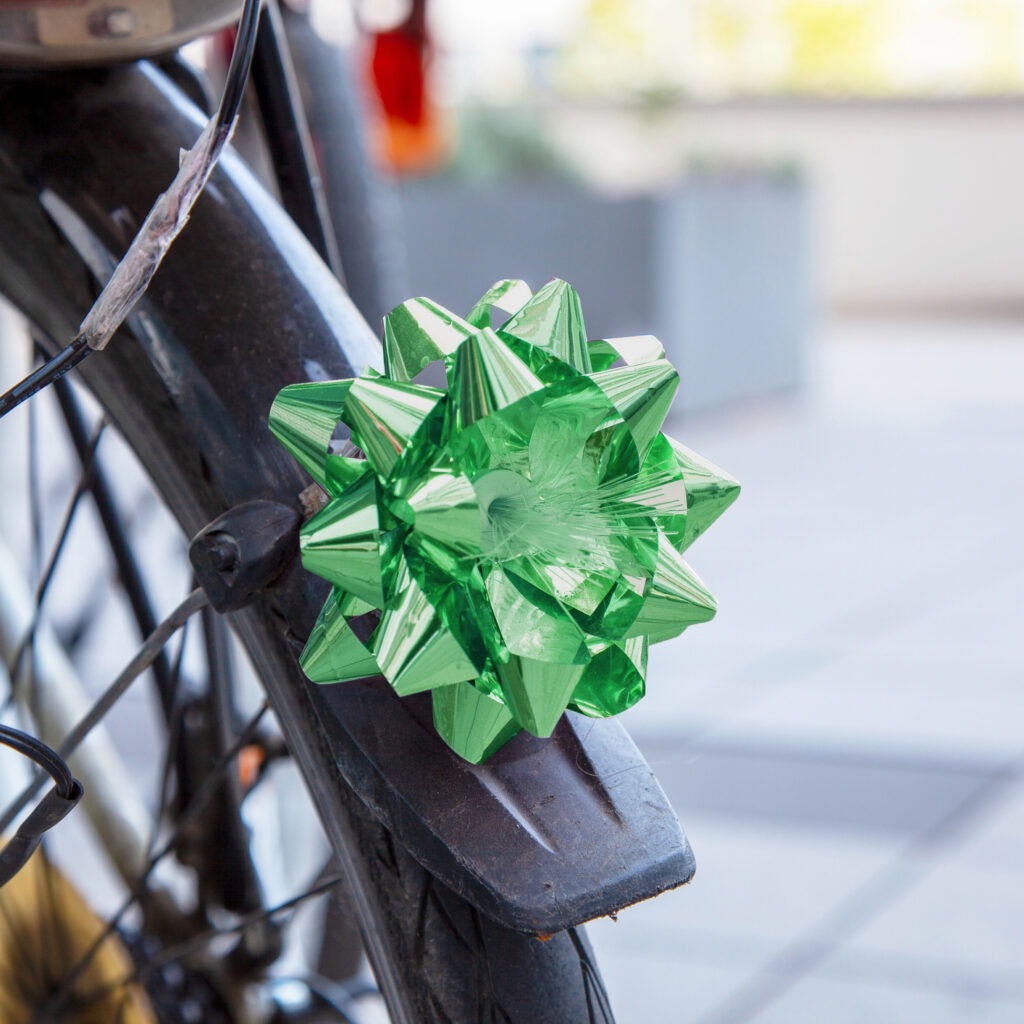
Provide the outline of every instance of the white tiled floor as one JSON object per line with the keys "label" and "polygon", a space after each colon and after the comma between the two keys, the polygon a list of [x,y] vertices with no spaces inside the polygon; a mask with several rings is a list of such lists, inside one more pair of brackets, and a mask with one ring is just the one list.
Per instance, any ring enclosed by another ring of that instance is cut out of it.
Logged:
{"label": "white tiled floor", "polygon": [[805,398],[723,413],[675,426],[676,435],[735,474],[745,486],[739,502],[687,555],[720,600],[719,618],[652,652],[648,697],[629,714],[626,723],[662,774],[696,850],[699,871],[692,885],[591,928],[621,1024],[853,1024],[1024,1022],[1024,553],[1019,516],[1024,497],[1024,324],[846,322],[829,326],[814,351],[816,370]]}
{"label": "white tiled floor", "polygon": [[1021,1024],[1022,1004],[1019,998],[992,998],[939,988],[921,988],[882,984],[867,978],[836,979],[823,976],[808,978],[797,983],[776,1002],[756,1017],[758,1024],[793,1024],[804,1020],[833,1024],[919,1024]]}

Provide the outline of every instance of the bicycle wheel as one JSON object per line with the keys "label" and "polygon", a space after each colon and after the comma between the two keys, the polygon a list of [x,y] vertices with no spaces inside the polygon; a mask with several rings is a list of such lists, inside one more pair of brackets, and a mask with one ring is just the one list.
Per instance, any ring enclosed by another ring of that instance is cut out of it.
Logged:
{"label": "bicycle wheel", "polygon": [[[329,329],[291,301],[284,284],[290,275],[319,272],[297,258],[293,236],[282,227],[280,247],[256,236],[229,200],[238,182],[215,174],[212,198],[203,197],[126,332],[80,369],[83,379],[130,444],[171,513],[188,536],[238,502],[258,497],[293,504],[306,484],[295,467],[269,444],[264,415],[277,389],[302,374],[344,375],[367,350],[365,330],[346,307],[329,310]],[[583,934],[571,929],[545,941],[501,926],[430,875],[394,841],[370,808],[344,786],[297,664],[295,638],[307,635],[323,595],[323,586],[296,569],[249,609],[228,616],[258,671],[292,756],[299,766],[344,871],[369,959],[395,1024],[491,1021],[569,1024],[612,1020],[603,989]],[[0,85],[0,106],[10,115],[0,129],[0,290],[33,323],[47,345],[71,336],[96,292],[97,277],[126,224],[142,221],[147,204],[122,198],[155,192],[168,177],[166,162],[158,170],[120,136],[129,131],[118,118],[118,108],[141,91],[155,125],[169,118],[168,91],[151,70],[136,68],[102,73],[102,86],[91,93],[79,79],[53,81]],[[174,329],[181,325],[182,303],[188,303],[189,322],[209,343],[190,350],[176,343]],[[42,108],[52,111],[51,131],[43,140],[25,121]],[[107,146],[91,147],[89,133],[102,128]],[[89,157],[67,159],[81,143]],[[341,337],[312,342],[325,329]],[[215,276],[199,276],[197,268],[214,266]],[[243,340],[260,355],[248,360]],[[267,325],[267,308],[280,318]]]}
{"label": "bicycle wheel", "polygon": [[[294,972],[303,965],[292,942],[309,923],[266,912],[287,901],[289,914],[309,897],[333,891],[336,871],[324,878],[327,842],[313,831],[316,820],[287,761],[254,677],[242,674],[224,622],[194,594],[185,602],[196,611],[151,666],[150,679],[138,679],[120,694],[69,757],[88,794],[79,814],[45,838],[43,847],[0,892],[0,1019],[15,1024],[39,1020],[176,1024],[193,1019],[218,1024],[251,1019],[242,1012],[254,992],[269,1000],[285,979],[265,980],[265,968],[288,954]],[[131,657],[156,618],[193,586],[183,539],[125,444],[82,389],[61,380],[30,407],[0,424],[5,501],[0,512],[0,666],[9,667],[10,687],[0,686],[0,704],[15,722],[57,746],[110,692],[106,684]],[[0,768],[0,815],[5,820],[30,778],[7,759]],[[0,333],[5,349],[29,331],[13,328],[0,301]],[[19,432],[28,450],[26,465],[16,467]],[[231,947],[209,955],[215,941]]]}

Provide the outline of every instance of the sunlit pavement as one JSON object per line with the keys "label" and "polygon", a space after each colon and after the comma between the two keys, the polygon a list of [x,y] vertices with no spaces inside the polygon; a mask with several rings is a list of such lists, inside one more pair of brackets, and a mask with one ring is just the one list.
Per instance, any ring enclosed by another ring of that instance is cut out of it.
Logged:
{"label": "sunlit pavement", "polygon": [[647,696],[625,722],[657,770],[694,846],[699,868],[693,884],[590,927],[620,1024],[847,1024],[1024,1021],[1024,562],[1021,515],[1024,499],[1024,324],[861,322],[833,324],[821,332],[804,398],[733,410],[675,425],[676,436],[734,473],[745,486],[739,501],[687,555],[720,601],[719,618],[653,650]]}

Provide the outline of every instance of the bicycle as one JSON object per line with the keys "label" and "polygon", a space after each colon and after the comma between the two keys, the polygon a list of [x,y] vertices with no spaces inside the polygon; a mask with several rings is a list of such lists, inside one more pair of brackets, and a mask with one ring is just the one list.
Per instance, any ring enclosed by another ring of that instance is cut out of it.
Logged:
{"label": "bicycle", "polygon": [[[347,377],[378,358],[377,341],[331,271],[358,243],[337,244],[342,213],[335,150],[324,159],[325,191],[309,161],[306,115],[291,78],[289,46],[314,46],[270,4],[264,12],[254,83],[264,117],[277,119],[282,145],[272,152],[283,209],[234,153],[225,151],[190,219],[112,344],[76,370],[102,412],[90,428],[82,411],[84,396],[62,378],[53,384],[82,472],[67,519],[86,490],[93,496],[152,671],[165,750],[154,822],[165,831],[131,836],[117,858],[128,905],[143,908],[135,928],[93,922],[89,945],[110,952],[103,996],[116,995],[126,1019],[184,1022],[184,1006],[198,1007],[203,1020],[355,1020],[359,1007],[337,978],[301,977],[308,997],[289,1005],[267,973],[281,951],[277,919],[297,901],[342,885],[393,1022],[611,1021],[611,1011],[580,924],[689,880],[693,856],[654,776],[617,722],[565,717],[549,741],[520,735],[483,766],[466,765],[433,732],[429,708],[416,697],[400,699],[380,678],[321,688],[306,681],[296,660],[327,589],[294,560],[296,526],[309,511],[309,481],[270,436],[265,415],[280,387],[297,381]],[[108,64],[164,51],[238,14],[232,2],[201,18],[181,4],[180,19],[147,35],[145,10],[173,11],[151,1],[117,8],[137,14],[138,36],[104,22],[87,68],[46,69],[43,43],[20,54],[36,67],[0,72],[0,292],[26,319],[45,362],[65,350],[136,230],[206,122],[201,84],[180,61]],[[240,754],[295,762],[312,797],[339,868],[290,900],[268,906],[242,814],[266,775],[262,767],[246,779],[235,768]],[[202,585],[160,624],[96,452],[100,436],[117,427],[192,547],[192,571]],[[184,642],[172,658],[159,642],[198,610],[204,629],[206,683],[196,694],[182,692]],[[52,571],[46,566],[26,622],[6,641],[5,662],[44,668],[51,643],[36,622]],[[265,693],[244,722],[229,668],[227,622],[245,648]],[[197,906],[185,912],[154,880],[154,862],[172,854],[198,871]],[[100,800],[98,833],[112,850],[126,838],[108,827],[123,787],[111,795],[93,772],[82,806]],[[82,976],[76,963],[47,981],[41,1010],[67,1012]],[[306,69],[319,85],[310,130],[317,133],[332,85],[323,53],[306,49]],[[23,25],[45,5],[0,9],[0,25]],[[43,861],[31,884],[62,889]],[[217,956],[196,955],[234,938]]]}

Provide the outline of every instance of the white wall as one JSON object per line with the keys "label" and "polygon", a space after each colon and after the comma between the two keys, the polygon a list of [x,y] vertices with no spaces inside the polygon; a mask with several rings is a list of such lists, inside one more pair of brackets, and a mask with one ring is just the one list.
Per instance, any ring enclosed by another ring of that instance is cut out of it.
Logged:
{"label": "white wall", "polygon": [[1024,100],[913,102],[776,102],[697,105],[652,118],[598,107],[562,109],[555,115],[562,144],[590,167],[595,182],[613,189],[639,181],[654,187],[675,177],[693,156],[737,162],[795,160],[813,189],[819,285],[825,302],[834,307],[943,310],[973,312],[1024,312]]}

